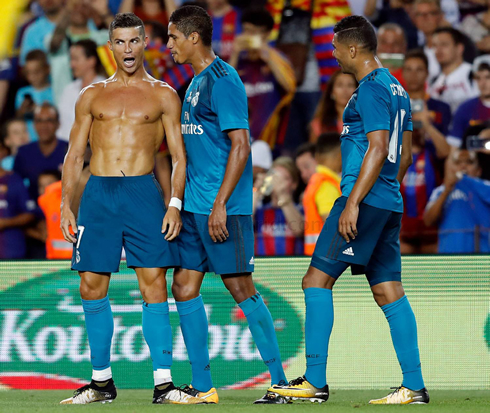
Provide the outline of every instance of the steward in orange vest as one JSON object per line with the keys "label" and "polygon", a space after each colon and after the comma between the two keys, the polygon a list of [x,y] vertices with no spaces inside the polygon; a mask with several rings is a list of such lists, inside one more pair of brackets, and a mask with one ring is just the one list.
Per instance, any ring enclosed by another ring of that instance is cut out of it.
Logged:
{"label": "steward in orange vest", "polygon": [[322,229],[323,225],[331,210],[336,199],[341,196],[340,181],[341,164],[340,143],[340,136],[336,133],[326,133],[319,136],[316,146],[317,171],[310,179],[304,194],[303,200],[303,204],[305,216],[305,245],[304,254],[310,256],[313,254],[316,243]]}
{"label": "steward in orange vest", "polygon": [[38,199],[38,203],[44,214],[46,219],[47,238],[46,241],[46,255],[47,259],[72,259],[73,244],[65,241],[60,227],[60,209],[62,189],[61,181],[58,181],[47,186],[44,193]]}

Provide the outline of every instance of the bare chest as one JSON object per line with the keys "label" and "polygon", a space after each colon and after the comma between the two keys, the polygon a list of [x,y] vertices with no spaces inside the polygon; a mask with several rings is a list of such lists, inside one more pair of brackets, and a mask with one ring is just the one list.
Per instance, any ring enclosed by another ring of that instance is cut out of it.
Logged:
{"label": "bare chest", "polygon": [[146,91],[143,89],[126,89],[107,90],[100,93],[94,100],[91,107],[92,115],[97,121],[127,121],[140,124],[157,122],[161,117],[162,111],[160,103],[155,93],[151,90]]}

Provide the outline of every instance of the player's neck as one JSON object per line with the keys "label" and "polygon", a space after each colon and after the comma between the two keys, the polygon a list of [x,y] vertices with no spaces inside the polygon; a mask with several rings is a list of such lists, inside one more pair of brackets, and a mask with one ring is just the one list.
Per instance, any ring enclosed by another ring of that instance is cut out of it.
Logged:
{"label": "player's neck", "polygon": [[370,73],[375,70],[383,67],[377,56],[370,56],[368,55],[357,64],[356,71],[354,74],[358,82]]}
{"label": "player's neck", "polygon": [[204,50],[201,52],[197,52],[193,57],[189,63],[190,63],[196,76],[206,69],[208,66],[212,64],[216,57],[215,53],[214,53],[211,48],[208,50]]}
{"label": "player's neck", "polygon": [[126,86],[132,83],[141,81],[144,79],[148,78],[148,75],[143,65],[133,73],[128,73],[118,67],[113,77],[113,79],[118,82],[125,84]]}

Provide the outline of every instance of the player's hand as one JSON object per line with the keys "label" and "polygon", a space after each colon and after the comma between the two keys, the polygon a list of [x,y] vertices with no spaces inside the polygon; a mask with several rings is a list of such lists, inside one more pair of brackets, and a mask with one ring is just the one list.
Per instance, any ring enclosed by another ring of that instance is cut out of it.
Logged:
{"label": "player's hand", "polygon": [[213,242],[224,242],[229,236],[226,226],[227,216],[226,205],[217,205],[215,204],[209,217],[208,222],[208,228],[209,234]]}
{"label": "player's hand", "polygon": [[64,238],[67,242],[76,243],[76,235],[72,235],[69,228],[71,226],[74,234],[77,234],[78,231],[75,217],[73,213],[69,207],[65,207],[61,209],[60,227],[62,231]]}
{"label": "player's hand", "polygon": [[353,240],[358,235],[357,228],[357,223],[359,212],[359,207],[356,205],[352,205],[347,203],[345,208],[342,213],[339,219],[339,223],[338,230],[341,236],[349,243],[351,239]]}
{"label": "player's hand", "polygon": [[176,238],[179,234],[181,230],[182,226],[182,220],[180,215],[180,211],[175,207],[169,207],[165,216],[163,220],[162,229],[161,233],[166,233],[165,240],[170,241]]}

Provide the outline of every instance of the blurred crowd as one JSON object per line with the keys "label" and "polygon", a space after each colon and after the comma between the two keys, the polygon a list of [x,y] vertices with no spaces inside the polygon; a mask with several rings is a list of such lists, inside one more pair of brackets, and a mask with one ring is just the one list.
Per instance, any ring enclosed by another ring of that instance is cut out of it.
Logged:
{"label": "blurred crowd", "polygon": [[[411,99],[413,126],[413,161],[400,188],[405,206],[400,240],[402,253],[489,253],[490,245],[490,0],[209,0],[192,3],[180,0],[17,0],[6,5],[4,16],[6,35],[0,49],[0,259],[71,257],[72,245],[65,242],[59,229],[59,207],[61,196],[60,172],[67,148],[77,97],[82,88],[111,76],[117,68],[107,44],[109,26],[116,12],[133,12],[144,21],[149,41],[145,54],[147,72],[173,86],[182,98],[194,74],[189,65],[176,66],[166,46],[168,17],[181,4],[197,4],[207,9],[213,20],[213,50],[237,70],[247,91],[254,171],[254,217],[256,236],[256,255],[311,255],[321,228],[341,190],[340,136],[343,130],[343,110],[358,85],[354,76],[339,72],[331,44],[335,22],[351,14],[361,14],[370,20],[377,30],[379,58],[405,88]],[[155,173],[169,202],[170,165],[164,144],[156,157]],[[88,147],[83,180],[79,189],[79,196],[89,175],[90,151]]]}

